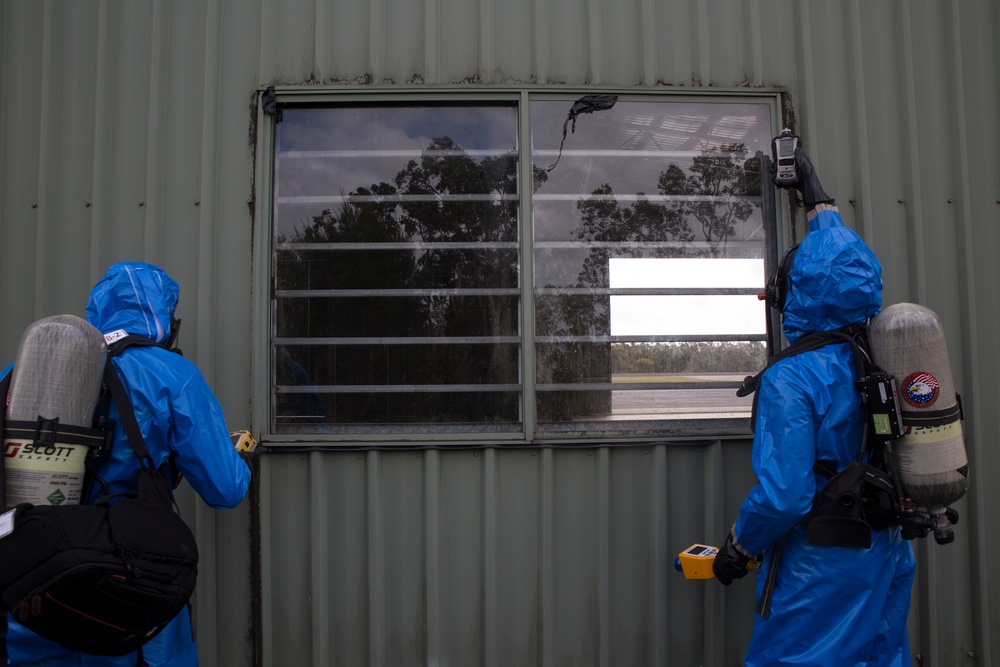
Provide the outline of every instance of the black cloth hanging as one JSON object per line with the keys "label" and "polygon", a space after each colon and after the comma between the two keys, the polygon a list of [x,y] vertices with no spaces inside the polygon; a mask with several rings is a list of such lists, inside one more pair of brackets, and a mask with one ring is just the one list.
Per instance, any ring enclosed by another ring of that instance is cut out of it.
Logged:
{"label": "black cloth hanging", "polygon": [[551,171],[557,165],[560,158],[567,135],[567,128],[572,120],[572,127],[571,132],[575,134],[575,128],[577,116],[581,114],[610,109],[614,106],[618,99],[618,95],[589,95],[580,98],[574,102],[564,122],[562,133],[562,139],[556,161],[546,171]]}

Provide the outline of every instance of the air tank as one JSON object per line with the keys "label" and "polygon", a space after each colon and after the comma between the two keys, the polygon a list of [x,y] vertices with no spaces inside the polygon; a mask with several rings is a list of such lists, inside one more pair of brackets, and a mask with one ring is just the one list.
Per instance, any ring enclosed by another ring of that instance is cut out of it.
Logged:
{"label": "air tank", "polygon": [[85,320],[73,315],[57,315],[39,320],[28,326],[22,335],[10,382],[4,438],[6,506],[11,507],[20,503],[39,505],[79,504],[85,469],[85,461],[89,448],[88,444],[74,444],[81,439],[94,438],[84,433],[78,437],[54,430],[56,419],[59,426],[92,428],[95,407],[99,399],[106,353],[103,335]]}
{"label": "air tank", "polygon": [[917,505],[930,508],[941,508],[961,498],[968,489],[968,462],[961,422],[961,411],[953,380],[943,328],[937,315],[926,307],[911,303],[899,303],[887,307],[872,320],[869,326],[869,341],[874,362],[895,378],[898,387],[904,435],[891,443],[893,470],[904,494]]}

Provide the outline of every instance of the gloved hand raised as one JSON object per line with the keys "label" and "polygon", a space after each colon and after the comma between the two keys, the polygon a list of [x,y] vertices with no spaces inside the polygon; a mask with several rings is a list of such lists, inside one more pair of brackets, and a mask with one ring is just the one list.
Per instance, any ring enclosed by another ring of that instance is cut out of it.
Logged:
{"label": "gloved hand raised", "polygon": [[734,580],[746,576],[749,571],[748,567],[754,558],[748,554],[737,544],[734,532],[731,530],[720,549],[713,563],[713,572],[716,578],[724,585],[729,585]]}
{"label": "gloved hand raised", "polygon": [[819,204],[835,205],[835,201],[824,190],[819,180],[814,167],[811,161],[801,148],[795,148],[795,162],[798,175],[798,183],[794,186],[802,195],[806,208],[811,209]]}

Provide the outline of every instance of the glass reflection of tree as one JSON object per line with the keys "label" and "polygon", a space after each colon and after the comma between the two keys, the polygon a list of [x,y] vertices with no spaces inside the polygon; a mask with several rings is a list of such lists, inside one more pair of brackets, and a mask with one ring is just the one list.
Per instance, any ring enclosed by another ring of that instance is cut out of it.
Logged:
{"label": "glass reflection of tree", "polygon": [[[519,330],[518,297],[488,292],[498,288],[517,288],[519,275],[518,204],[517,195],[517,156],[515,152],[477,159],[470,156],[449,137],[434,138],[418,160],[411,160],[388,182],[353,189],[337,213],[326,209],[290,241],[298,243],[414,243],[413,250],[395,251],[374,248],[341,252],[317,262],[303,261],[308,251],[298,253],[288,269],[299,274],[289,281],[297,285],[372,290],[371,298],[309,299],[311,303],[285,304],[280,315],[289,316],[311,336],[362,337],[479,337],[516,336]],[[369,345],[340,348],[315,346],[309,372],[323,384],[353,384],[490,384],[519,382],[519,358],[516,345],[481,344],[473,345]],[[460,392],[445,396],[433,393],[333,395],[325,399],[337,407],[337,423],[396,423],[408,421],[517,421],[520,397],[508,394]],[[426,292],[410,298],[379,298],[379,289],[412,289]],[[477,294],[444,294],[450,290],[483,289]],[[545,173],[535,173],[537,183],[545,179]]]}
{"label": "glass reflection of tree", "polygon": [[[428,243],[511,242],[517,239],[517,200],[504,200],[502,196],[517,193],[517,159],[515,154],[484,158],[480,163],[468,156],[448,136],[434,139],[419,162],[411,161],[394,177],[402,201],[401,227],[408,238]],[[518,265],[516,249],[504,252],[478,251],[460,253],[433,250],[420,254],[415,265],[415,281],[423,286],[450,289],[504,287],[517,287]],[[429,331],[422,335],[458,336],[467,335],[495,336],[516,331],[516,313],[502,307],[496,295],[461,296],[425,297],[422,303]],[[444,198],[464,195],[479,196],[495,195],[490,201],[472,199],[465,203],[448,206]],[[494,356],[488,366],[499,372],[504,363]]]}
{"label": "glass reflection of tree", "polygon": [[[389,289],[409,286],[415,263],[412,254],[382,251],[377,249],[329,253],[305,249],[311,244],[330,243],[356,243],[375,244],[405,241],[402,227],[397,219],[393,188],[385,183],[355,190],[351,196],[368,198],[362,202],[347,201],[335,212],[326,208],[290,238],[278,238],[278,242],[300,244],[299,249],[279,251],[277,271],[279,289]],[[376,309],[364,299],[280,298],[277,303],[277,323],[279,335],[310,338],[332,336],[343,337],[364,336],[366,331],[408,331],[414,328],[413,312],[397,299],[381,299]],[[277,351],[279,359],[288,351],[315,384],[348,384],[385,383],[384,378],[376,379],[385,366],[384,354],[373,347],[294,346]],[[362,401],[356,396],[323,395],[326,413],[332,422],[356,421],[385,409],[385,402],[371,396]],[[301,423],[295,408],[295,394],[279,395],[277,414],[289,423]],[[279,365],[278,383],[284,384]]]}
{"label": "glass reflection of tree", "polygon": [[[584,260],[574,288],[610,288],[609,270],[611,257],[717,257],[724,254],[726,241],[735,235],[737,226],[749,218],[754,206],[747,197],[760,191],[759,175],[743,169],[747,150],[743,143],[709,150],[694,158],[687,174],[676,164],[669,165],[657,178],[658,193],[666,198],[663,202],[652,202],[640,192],[636,201],[624,207],[615,198],[611,185],[606,183],[592,192],[592,196],[577,203],[580,221],[572,237],[581,242],[594,244]],[[566,295],[540,300],[537,306],[537,328],[552,335],[605,336],[611,334],[610,295]],[[545,383],[610,382],[612,373],[611,345],[604,343],[559,343],[539,347],[539,381]],[[543,420],[563,420],[578,415],[593,416],[610,413],[610,391],[588,392],[547,392],[540,395],[539,414]],[[703,246],[692,245],[698,238],[695,229],[700,233]]]}
{"label": "glass reflection of tree", "polygon": [[719,256],[726,240],[735,234],[736,226],[750,217],[754,206],[746,197],[760,192],[759,175],[743,168],[748,149],[743,143],[717,148],[713,148],[694,158],[690,169],[691,175],[685,175],[682,169],[675,164],[669,166],[658,178],[658,188],[661,195],[679,195],[702,199],[692,199],[675,205],[683,215],[689,215],[698,223],[704,241],[709,244],[708,256]]}

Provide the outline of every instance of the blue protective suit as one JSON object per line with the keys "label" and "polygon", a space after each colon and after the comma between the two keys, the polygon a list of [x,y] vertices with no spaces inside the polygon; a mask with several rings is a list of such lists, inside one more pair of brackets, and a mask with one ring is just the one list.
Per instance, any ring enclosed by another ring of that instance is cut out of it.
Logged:
{"label": "blue protective suit", "polygon": [[[250,482],[250,469],[233,447],[221,407],[196,365],[177,354],[156,346],[132,346],[112,359],[128,391],[147,447],[157,466],[164,470],[171,455],[176,468],[210,507],[229,510],[242,502]],[[178,284],[161,269],[145,263],[133,262],[114,264],[92,290],[86,309],[87,320],[105,335],[121,330],[163,342],[167,339],[178,296]],[[7,642],[11,665],[133,667],[136,663],[136,654],[119,657],[92,656],[75,652],[42,638],[10,618]],[[191,667],[199,664],[189,613],[187,608],[143,648],[143,655],[149,666]],[[118,423],[111,455],[96,471],[107,486],[106,490],[95,484],[90,497],[91,501],[109,492],[133,490],[138,461],[111,406],[111,416]]]}
{"label": "blue protective suit", "polygon": [[[850,345],[834,344],[778,361],[761,377],[751,463],[758,480],[743,502],[734,529],[736,543],[751,554],[764,554],[757,578],[758,604],[764,594],[777,542],[784,540],[770,596],[770,614],[766,619],[757,613],[745,661],[746,666],[810,665],[815,667],[880,666],[910,667],[906,626],[914,568],[913,551],[897,527],[873,532],[871,549],[812,546],[799,522],[810,510],[814,497],[827,481],[812,469],[816,459],[835,460],[841,469],[858,455],[864,417]],[[783,318],[783,330],[790,343],[810,332],[833,330],[867,320],[881,309],[881,265],[855,232],[843,226],[836,209],[820,211],[794,257]]]}

